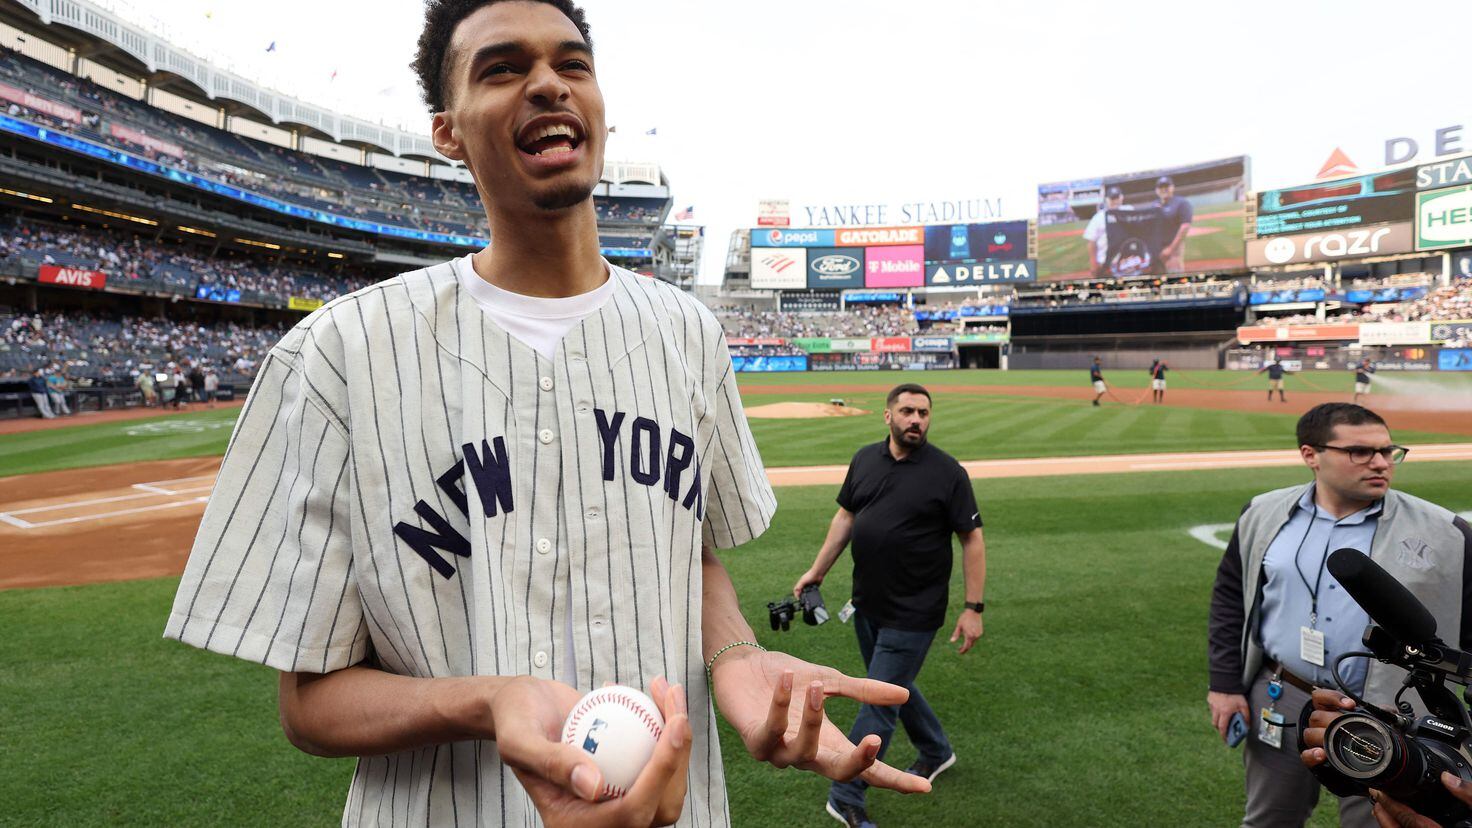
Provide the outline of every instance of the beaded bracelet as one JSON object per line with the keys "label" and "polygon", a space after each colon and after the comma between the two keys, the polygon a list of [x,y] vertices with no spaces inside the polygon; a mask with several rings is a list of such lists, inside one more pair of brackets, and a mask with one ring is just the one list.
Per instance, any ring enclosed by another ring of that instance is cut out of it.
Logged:
{"label": "beaded bracelet", "polygon": [[719,649],[712,657],[706,665],[706,670],[709,683],[713,685],[713,665],[720,656],[729,650],[741,646],[749,646],[754,647],[763,652],[767,652],[766,648],[755,642],[742,640],[728,644]]}

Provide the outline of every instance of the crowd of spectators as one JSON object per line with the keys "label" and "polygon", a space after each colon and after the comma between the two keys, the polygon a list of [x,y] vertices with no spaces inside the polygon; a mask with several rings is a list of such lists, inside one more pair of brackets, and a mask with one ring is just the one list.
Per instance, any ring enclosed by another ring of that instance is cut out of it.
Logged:
{"label": "crowd of spectators", "polygon": [[1038,285],[1019,291],[1015,303],[1025,307],[1062,307],[1086,304],[1104,304],[1220,298],[1229,298],[1242,289],[1240,281],[1197,276],[1139,279],[1110,279]]}
{"label": "crowd of spectators", "polygon": [[265,262],[259,259],[220,254],[212,255],[179,243],[160,244],[121,231],[76,225],[55,225],[30,221],[18,221],[0,227],[0,261],[14,255],[26,255],[37,263],[90,268],[106,273],[112,285],[139,282],[193,297],[198,286],[216,286],[258,294],[254,299],[272,298],[281,305],[290,297],[327,300],[367,285],[371,280],[336,272],[308,271],[302,268]]}
{"label": "crowd of spectators", "polygon": [[1312,313],[1260,317],[1255,323],[1259,326],[1274,326],[1288,324],[1330,324],[1435,321],[1451,321],[1472,319],[1472,278],[1459,277],[1446,286],[1433,289],[1420,299],[1394,302],[1368,304],[1329,314],[1322,320]]}
{"label": "crowd of spectators", "polygon": [[855,306],[841,312],[788,312],[747,309],[725,309],[716,312],[730,338],[783,338],[903,336],[921,332],[912,311],[899,306]]}
{"label": "crowd of spectators", "polygon": [[230,322],[203,323],[124,315],[102,316],[84,313],[16,313],[0,309],[0,380],[25,379],[37,368],[58,373],[81,386],[133,386],[140,376],[175,365],[198,364],[234,381],[253,376],[262,356],[286,333],[283,326],[250,327]]}

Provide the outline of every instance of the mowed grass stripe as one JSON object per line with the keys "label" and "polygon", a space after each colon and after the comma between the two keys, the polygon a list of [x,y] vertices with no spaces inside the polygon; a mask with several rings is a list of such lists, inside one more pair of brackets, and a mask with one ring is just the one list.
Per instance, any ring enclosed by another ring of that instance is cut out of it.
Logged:
{"label": "mowed grass stripe", "polygon": [[[1220,826],[1241,820],[1241,754],[1219,744],[1205,710],[1205,619],[1219,552],[1185,534],[1193,525],[1230,522],[1254,493],[1307,479],[1300,468],[975,481],[988,539],[987,633],[975,653],[959,658],[946,642],[962,592],[961,566],[952,573],[950,611],[918,682],[941,717],[961,757],[929,796],[903,797],[879,790],[871,795],[871,813],[880,824],[956,826],[985,822],[1009,826]],[[0,718],[0,806],[10,822],[47,825],[336,824],[346,795],[353,762],[312,758],[288,746],[278,727],[274,671],[159,639],[177,581],[167,579],[76,588],[0,591],[0,692],[7,714]],[[810,563],[833,513],[835,486],[780,489],[777,519],[762,539],[721,555],[735,581],[743,613],[764,645],[855,673],[862,668],[851,628],[838,622],[774,633],[766,625],[766,602],[779,598]],[[729,727],[721,728],[734,825],[826,825],[824,779],[763,766],[750,759]],[[1409,462],[1398,470],[1396,486],[1459,510],[1472,509],[1472,469],[1466,464]],[[845,555],[822,586],[830,608],[840,607],[850,591],[851,559]],[[833,699],[828,711],[842,729],[852,723],[856,704]],[[902,768],[915,756],[902,731],[888,758]],[[1334,825],[1328,796],[1311,825]],[[1078,767],[1090,769],[1084,784],[1058,783]]]}

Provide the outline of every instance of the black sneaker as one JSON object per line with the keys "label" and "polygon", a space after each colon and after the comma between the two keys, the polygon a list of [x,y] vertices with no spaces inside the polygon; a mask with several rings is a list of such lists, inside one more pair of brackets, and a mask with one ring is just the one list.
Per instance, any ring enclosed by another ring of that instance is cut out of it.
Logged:
{"label": "black sneaker", "polygon": [[836,804],[832,800],[828,800],[825,807],[828,814],[840,822],[852,828],[877,828],[876,824],[868,817],[866,810],[862,807],[844,804]]}
{"label": "black sneaker", "polygon": [[907,773],[923,777],[932,783],[937,776],[955,764],[956,760],[956,755],[953,751],[949,758],[937,764],[929,760],[919,759],[906,769]]}

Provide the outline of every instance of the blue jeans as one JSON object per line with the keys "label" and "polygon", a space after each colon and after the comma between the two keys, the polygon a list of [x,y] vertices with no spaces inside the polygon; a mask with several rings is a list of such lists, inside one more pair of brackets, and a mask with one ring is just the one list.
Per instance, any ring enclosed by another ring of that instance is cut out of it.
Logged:
{"label": "blue jeans", "polygon": [[[910,693],[908,701],[902,706],[883,706],[863,705],[848,738],[856,744],[867,734],[878,734],[882,740],[877,759],[884,759],[898,719],[922,758],[938,764],[951,756],[952,748],[936,715],[914,683],[935,635],[935,631],[920,632],[881,627],[856,611],[853,621],[868,678],[905,687]],[[868,784],[860,778],[847,782],[834,782],[829,796],[836,803],[864,806]]]}

